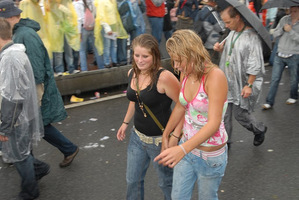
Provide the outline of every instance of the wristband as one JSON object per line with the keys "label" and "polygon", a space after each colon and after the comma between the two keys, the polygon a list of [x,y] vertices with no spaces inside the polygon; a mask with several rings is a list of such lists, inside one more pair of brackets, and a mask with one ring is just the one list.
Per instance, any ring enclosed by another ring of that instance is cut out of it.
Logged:
{"label": "wristband", "polygon": [[128,125],[129,123],[124,121],[123,124],[124,124]]}
{"label": "wristband", "polygon": [[185,155],[187,154],[186,151],[182,145],[179,145],[180,147],[183,151]]}
{"label": "wristband", "polygon": [[246,87],[247,86],[250,88],[252,88],[253,85],[249,83],[246,83]]}

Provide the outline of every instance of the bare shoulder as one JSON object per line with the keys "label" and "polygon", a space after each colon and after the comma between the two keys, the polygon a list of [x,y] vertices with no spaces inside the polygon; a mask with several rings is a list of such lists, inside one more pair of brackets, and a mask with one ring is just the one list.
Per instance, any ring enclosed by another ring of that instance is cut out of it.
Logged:
{"label": "bare shoulder", "polygon": [[227,81],[226,77],[224,73],[221,69],[217,67],[212,67],[214,68],[211,68],[206,77],[206,86],[208,90],[208,88],[212,88],[212,89],[216,87],[217,88],[227,88]]}
{"label": "bare shoulder", "polygon": [[218,67],[214,67],[210,69],[207,74],[207,81],[212,82],[216,81],[217,79],[224,80],[226,81],[226,77],[223,71]]}
{"label": "bare shoulder", "polygon": [[133,68],[132,68],[128,70],[127,76],[129,77],[130,73],[132,72]]}
{"label": "bare shoulder", "polygon": [[172,80],[176,79],[176,78],[173,73],[166,69],[162,71],[159,77],[159,82],[164,83],[166,83]]}

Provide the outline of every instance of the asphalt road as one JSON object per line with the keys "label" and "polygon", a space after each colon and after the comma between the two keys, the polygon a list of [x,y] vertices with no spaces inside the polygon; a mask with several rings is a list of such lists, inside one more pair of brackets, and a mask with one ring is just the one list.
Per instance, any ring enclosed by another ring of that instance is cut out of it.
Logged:
{"label": "asphalt road", "polygon": [[[120,91],[119,95],[104,97],[96,100],[84,101],[85,105],[75,104],[66,105],[69,117],[60,123],[54,124],[66,136],[80,147],[80,152],[70,167],[62,169],[57,166],[63,158],[62,154],[54,147],[42,140],[34,150],[35,156],[51,165],[51,173],[42,179],[39,183],[41,194],[39,200],[125,200],[126,188],[125,174],[126,170],[126,154],[128,139],[122,142],[117,141],[116,133],[123,120],[129,102]],[[299,162],[298,156],[299,130],[298,122],[299,118],[299,105],[286,105],[285,101],[289,96],[289,84],[287,70],[285,70],[276,99],[276,103],[273,109],[266,111],[261,110],[260,105],[255,112],[256,117],[268,126],[265,142],[259,147],[253,146],[253,135],[238,124],[234,123],[233,143],[229,152],[229,160],[226,172],[219,190],[219,199],[224,200],[299,200],[299,174],[298,170]],[[0,200],[12,200],[16,198],[20,188],[20,179],[14,167],[0,162]],[[157,177],[150,165],[145,181],[145,200],[159,200],[163,199],[161,191],[157,185]],[[263,95],[260,102],[263,103],[269,86],[271,67],[267,67]],[[195,189],[193,200],[197,199],[197,194]]]}

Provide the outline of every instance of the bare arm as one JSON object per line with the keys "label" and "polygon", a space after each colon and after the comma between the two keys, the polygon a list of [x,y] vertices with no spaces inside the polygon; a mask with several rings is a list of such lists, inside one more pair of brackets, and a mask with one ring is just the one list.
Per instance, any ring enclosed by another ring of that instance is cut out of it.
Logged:
{"label": "bare arm", "polygon": [[117,133],[117,139],[121,141],[125,139],[126,134],[125,133],[128,126],[129,125],[125,123],[129,123],[133,117],[135,112],[135,102],[130,101],[124,120]]}
{"label": "bare arm", "polygon": [[[209,74],[207,78],[206,85],[206,89],[208,96],[209,100],[208,121],[206,125],[202,128],[190,139],[182,145],[186,152],[188,153],[211,137],[219,128],[222,118],[223,107],[227,97],[227,81],[223,72],[218,68],[212,70]],[[181,147],[176,146],[167,149],[160,154],[160,155],[156,157],[154,161],[159,161],[160,164],[166,165],[170,167],[174,167],[185,155],[185,154]]]}
{"label": "bare arm", "polygon": [[[170,118],[164,131],[163,136],[162,151],[166,148],[168,147],[168,138],[170,133],[175,129],[174,133],[178,136],[179,136],[182,128],[182,126],[177,126],[180,120],[180,117],[177,112],[180,105],[180,103],[178,103],[179,94],[180,90],[180,84],[176,77],[170,72],[171,71],[166,70],[161,73],[158,84],[158,91],[161,93],[165,92],[167,96],[171,98],[176,104],[174,110],[173,110]],[[171,125],[167,125],[171,122],[171,118],[175,118],[179,119],[174,123],[171,123]],[[177,113],[177,115],[173,116],[175,115],[172,113]]]}

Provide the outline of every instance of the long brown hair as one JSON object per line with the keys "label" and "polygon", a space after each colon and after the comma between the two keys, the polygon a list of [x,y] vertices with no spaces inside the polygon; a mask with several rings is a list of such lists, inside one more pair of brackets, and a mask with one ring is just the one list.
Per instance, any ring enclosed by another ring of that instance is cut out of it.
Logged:
{"label": "long brown hair", "polygon": [[132,66],[136,77],[138,77],[140,73],[140,69],[138,68],[134,59],[134,50],[137,46],[148,49],[149,53],[153,56],[153,63],[149,70],[149,74],[151,78],[151,88],[156,81],[156,75],[158,71],[161,66],[160,53],[159,49],[159,45],[157,41],[152,35],[148,34],[142,34],[140,35],[134,39],[131,46],[133,58],[132,61]]}
{"label": "long brown hair", "polygon": [[[166,48],[171,58],[176,57],[178,58],[180,63],[182,62],[183,58],[187,61],[186,66],[193,65],[193,71],[196,75],[198,80],[200,80],[206,69],[215,66],[211,61],[210,55],[204,46],[201,39],[194,31],[186,29],[181,29],[183,30],[177,30],[177,31],[173,33],[172,37],[167,40],[166,44]],[[174,65],[173,59],[172,61],[172,65]]]}

